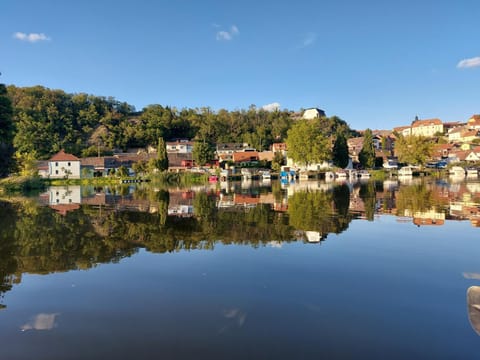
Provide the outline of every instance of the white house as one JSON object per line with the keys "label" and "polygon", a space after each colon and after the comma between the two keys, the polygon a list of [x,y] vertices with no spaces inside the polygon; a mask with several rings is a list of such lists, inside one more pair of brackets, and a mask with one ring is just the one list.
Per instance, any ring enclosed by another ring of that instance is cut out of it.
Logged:
{"label": "white house", "polygon": [[81,189],[80,185],[75,185],[66,187],[60,186],[53,186],[49,187],[48,191],[49,199],[49,205],[54,205],[77,204],[81,204]]}
{"label": "white house", "polygon": [[310,109],[306,109],[303,114],[303,119],[307,119],[308,120],[318,118],[322,116],[325,116],[325,112],[323,110],[316,108],[308,108]]}
{"label": "white house", "polygon": [[167,153],[192,153],[193,149],[193,142],[192,142],[188,140],[176,140],[178,141],[170,142],[166,142],[166,149]]}
{"label": "white house", "polygon": [[457,127],[452,129],[447,133],[448,139],[449,142],[453,142],[460,141],[462,134],[466,129],[465,127]]}
{"label": "white house", "polygon": [[66,153],[62,150],[56,154],[48,160],[48,172],[46,173],[47,177],[55,179],[55,178],[60,179],[58,178],[80,179],[81,175],[80,171],[81,165],[80,159],[75,156],[71,154]]}
{"label": "white house", "polygon": [[472,115],[468,121],[467,122],[467,127],[470,129],[480,130],[480,115]]}
{"label": "white house", "polygon": [[435,119],[417,120],[412,123],[411,130],[411,134],[415,136],[431,137],[438,133],[444,133],[444,129],[442,121],[437,118],[433,118]]}

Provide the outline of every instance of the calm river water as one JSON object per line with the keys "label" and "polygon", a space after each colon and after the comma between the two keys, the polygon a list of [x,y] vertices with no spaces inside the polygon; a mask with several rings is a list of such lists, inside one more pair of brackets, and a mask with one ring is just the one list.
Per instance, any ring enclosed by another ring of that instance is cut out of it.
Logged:
{"label": "calm river water", "polygon": [[308,182],[282,185],[278,182],[225,184],[189,189],[162,190],[146,186],[110,188],[52,187],[38,198],[0,199],[0,359],[393,359],[478,359],[480,344],[480,182],[473,180],[410,179],[402,182],[392,181],[349,184]]}

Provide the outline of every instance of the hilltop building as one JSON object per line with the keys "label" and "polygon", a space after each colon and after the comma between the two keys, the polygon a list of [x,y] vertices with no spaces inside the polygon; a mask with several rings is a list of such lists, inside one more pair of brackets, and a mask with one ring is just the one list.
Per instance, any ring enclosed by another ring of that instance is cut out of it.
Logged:
{"label": "hilltop building", "polygon": [[309,108],[304,111],[302,118],[308,120],[323,117],[321,116],[325,116],[325,112],[322,110],[318,108]]}

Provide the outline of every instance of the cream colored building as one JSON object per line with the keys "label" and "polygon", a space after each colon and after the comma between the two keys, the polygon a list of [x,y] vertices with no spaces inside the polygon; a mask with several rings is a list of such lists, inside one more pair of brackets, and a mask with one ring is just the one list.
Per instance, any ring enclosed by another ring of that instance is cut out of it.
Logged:
{"label": "cream colored building", "polygon": [[465,127],[458,127],[450,130],[447,135],[448,135],[448,140],[449,142],[453,142],[460,141],[461,137],[462,137],[462,133],[466,130]]}
{"label": "cream colored building", "polygon": [[47,177],[54,179],[62,179],[66,178],[73,179],[80,179],[81,175],[80,169],[81,165],[80,159],[75,156],[71,154],[66,153],[62,150],[53,156],[48,162],[48,168]]}
{"label": "cream colored building", "polygon": [[323,110],[316,108],[309,108],[304,111],[302,118],[308,120],[318,118],[322,116],[325,116],[325,112]]}
{"label": "cream colored building", "polygon": [[469,129],[473,129],[480,130],[480,115],[472,115],[467,122],[467,125]]}
{"label": "cream colored building", "polygon": [[443,122],[439,119],[435,118],[436,119],[418,120],[413,122],[411,128],[411,134],[415,136],[433,137],[435,134],[444,132]]}
{"label": "cream colored building", "polygon": [[60,205],[69,204],[81,204],[81,189],[80,185],[72,185],[70,186],[53,186],[49,187],[48,191],[49,201],[49,205],[55,205],[62,204]]}

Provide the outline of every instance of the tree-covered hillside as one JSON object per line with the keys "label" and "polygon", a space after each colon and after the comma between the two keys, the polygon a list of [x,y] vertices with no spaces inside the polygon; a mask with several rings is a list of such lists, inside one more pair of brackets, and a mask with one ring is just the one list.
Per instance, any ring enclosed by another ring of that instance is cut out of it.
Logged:
{"label": "tree-covered hillside", "polygon": [[[12,113],[4,111],[8,116],[4,120],[12,125],[9,137],[3,138],[4,143],[12,143],[18,160],[24,157],[46,159],[61,149],[78,156],[92,156],[100,152],[108,152],[135,147],[144,147],[157,144],[159,138],[169,139],[182,138],[196,139],[213,145],[219,142],[245,142],[260,150],[268,150],[272,143],[286,141],[287,132],[295,122],[298,114],[290,110],[266,111],[253,105],[246,109],[230,111],[222,109],[214,112],[211,108],[188,108],[178,109],[157,104],[149,105],[137,113],[132,105],[107,97],[84,94],[70,94],[60,90],[53,90],[41,86],[27,87],[18,87],[11,85],[6,87],[6,98],[11,104]],[[340,130],[348,136],[351,132],[346,122],[334,116],[319,122],[323,126],[319,130],[327,136]]]}

